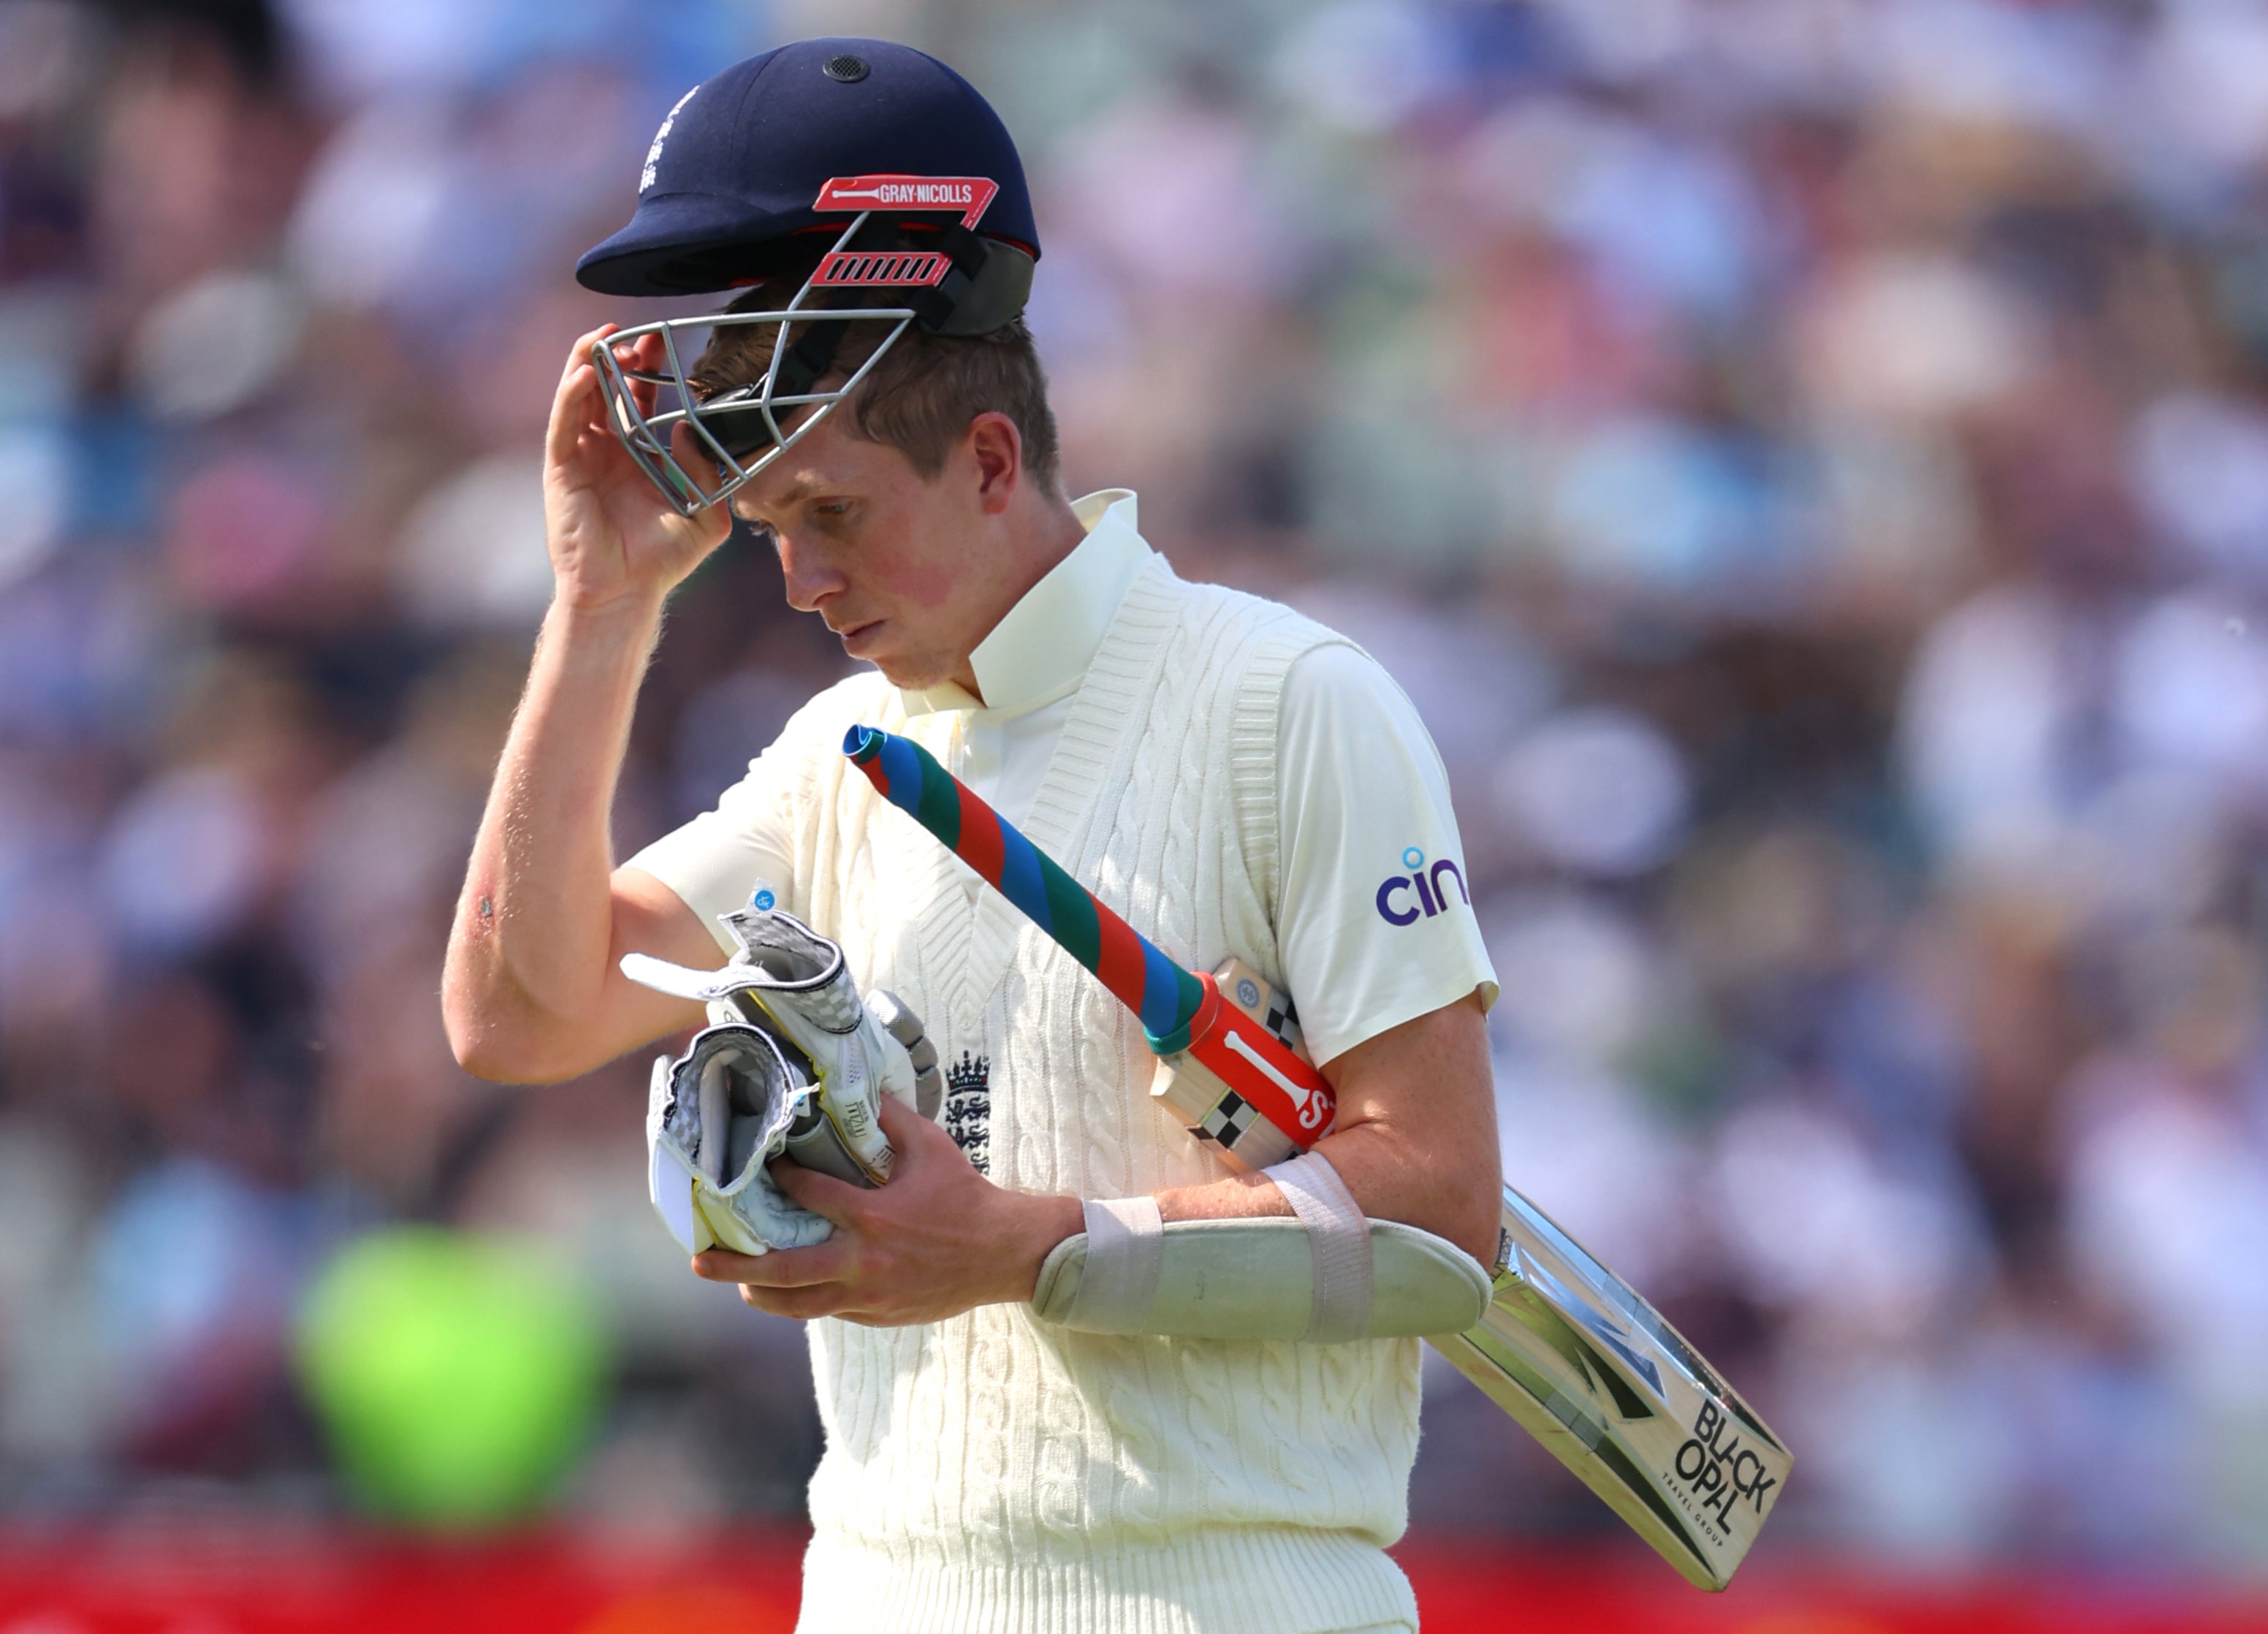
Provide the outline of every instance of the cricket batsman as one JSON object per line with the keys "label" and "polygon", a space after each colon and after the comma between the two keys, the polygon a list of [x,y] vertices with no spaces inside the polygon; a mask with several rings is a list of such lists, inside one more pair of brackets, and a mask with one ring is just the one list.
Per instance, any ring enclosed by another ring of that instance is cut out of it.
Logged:
{"label": "cricket batsman", "polygon": [[[1020,158],[995,111],[942,63],[886,41],[829,38],[787,45],[725,70],[677,102],[647,152],[630,223],[580,260],[584,285],[623,298],[733,294],[723,313],[599,328],[573,347],[549,418],[544,493],[555,591],[471,858],[449,950],[443,1004],[458,1059],[486,1078],[553,1082],[689,1027],[703,1028],[683,1058],[659,1064],[648,1133],[707,1207],[693,1270],[807,1326],[826,1450],[811,1487],[803,1629],[1303,1634],[1416,1629],[1412,1592],[1385,1549],[1403,1534],[1418,1426],[1420,1334],[1475,1321],[1498,1260],[1501,1176],[1484,1015],[1497,985],[1472,913],[1443,765],[1410,702],[1345,638],[1269,600],[1181,578],[1141,534],[1132,492],[1065,497],[1042,364],[1021,316],[1042,250]],[[1336,1100],[1327,1133],[1295,1159],[1241,1174],[1152,1100],[1157,1056],[1140,1015],[880,790],[843,750],[857,728],[911,740],[1137,933],[1161,968],[1246,968],[1298,1001],[1305,1049]],[[819,615],[867,669],[811,698],[710,812],[619,864],[608,822],[632,710],[667,595],[725,538],[737,515],[777,550],[792,606]],[[1043,1262],[1078,1240],[1085,1255],[1076,1300],[1034,1303]],[[786,1100],[735,1100],[784,1082],[827,1108],[791,1129]],[[1175,1303],[1244,1313],[1250,1336],[1221,1339]],[[714,1006],[745,989],[762,1002],[756,1027]]]}

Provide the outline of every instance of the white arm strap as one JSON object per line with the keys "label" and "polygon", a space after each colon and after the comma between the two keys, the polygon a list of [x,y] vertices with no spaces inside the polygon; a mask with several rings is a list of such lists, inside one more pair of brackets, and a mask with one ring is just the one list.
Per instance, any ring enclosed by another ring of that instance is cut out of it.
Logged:
{"label": "white arm strap", "polygon": [[1164,1224],[1154,1196],[1083,1202],[1087,1249],[1084,1273],[1065,1321],[1088,1333],[1142,1334],[1158,1290],[1164,1248]]}
{"label": "white arm strap", "polygon": [[1373,1293],[1373,1264],[1368,1222],[1335,1168],[1322,1154],[1311,1152],[1263,1171],[1272,1179],[1306,1231],[1312,1256],[1314,1299],[1305,1340],[1321,1343],[1343,1343],[1363,1336],[1369,1330]]}

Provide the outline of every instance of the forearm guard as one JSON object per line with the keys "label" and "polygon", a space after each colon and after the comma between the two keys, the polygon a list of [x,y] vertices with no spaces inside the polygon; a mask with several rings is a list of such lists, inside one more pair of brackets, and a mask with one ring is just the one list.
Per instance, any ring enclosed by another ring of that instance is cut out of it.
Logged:
{"label": "forearm guard", "polygon": [[1321,1343],[1454,1333],[1474,1325],[1487,1306],[1491,1287],[1480,1265],[1452,1242],[1414,1226],[1363,1218],[1327,1161],[1314,1154],[1269,1170],[1297,1217],[1164,1222],[1153,1196],[1085,1203],[1086,1230],[1063,1241],[1043,1261],[1032,1304],[1040,1319],[1085,1332],[1211,1339],[1300,1341]]}

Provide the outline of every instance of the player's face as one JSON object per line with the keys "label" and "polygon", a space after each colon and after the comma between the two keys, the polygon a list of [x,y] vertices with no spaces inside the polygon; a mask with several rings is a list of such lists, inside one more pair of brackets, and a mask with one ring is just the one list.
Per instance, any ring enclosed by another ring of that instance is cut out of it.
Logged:
{"label": "player's face", "polygon": [[895,685],[925,688],[966,673],[968,655],[1013,600],[1006,568],[991,534],[998,507],[986,504],[980,461],[968,446],[955,449],[936,478],[924,478],[900,450],[858,437],[841,416],[829,416],[732,497],[733,512],[770,533],[782,565],[788,601],[799,610],[819,613],[852,658],[873,662]]}

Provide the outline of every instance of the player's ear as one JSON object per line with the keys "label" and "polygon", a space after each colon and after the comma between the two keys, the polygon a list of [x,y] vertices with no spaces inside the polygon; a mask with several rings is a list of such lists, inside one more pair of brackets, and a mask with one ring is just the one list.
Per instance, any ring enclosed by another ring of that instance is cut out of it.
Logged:
{"label": "player's ear", "polygon": [[974,418],[967,434],[979,482],[980,507],[988,514],[997,515],[1005,511],[1022,479],[1023,467],[1020,435],[1012,419],[999,411],[985,411]]}

